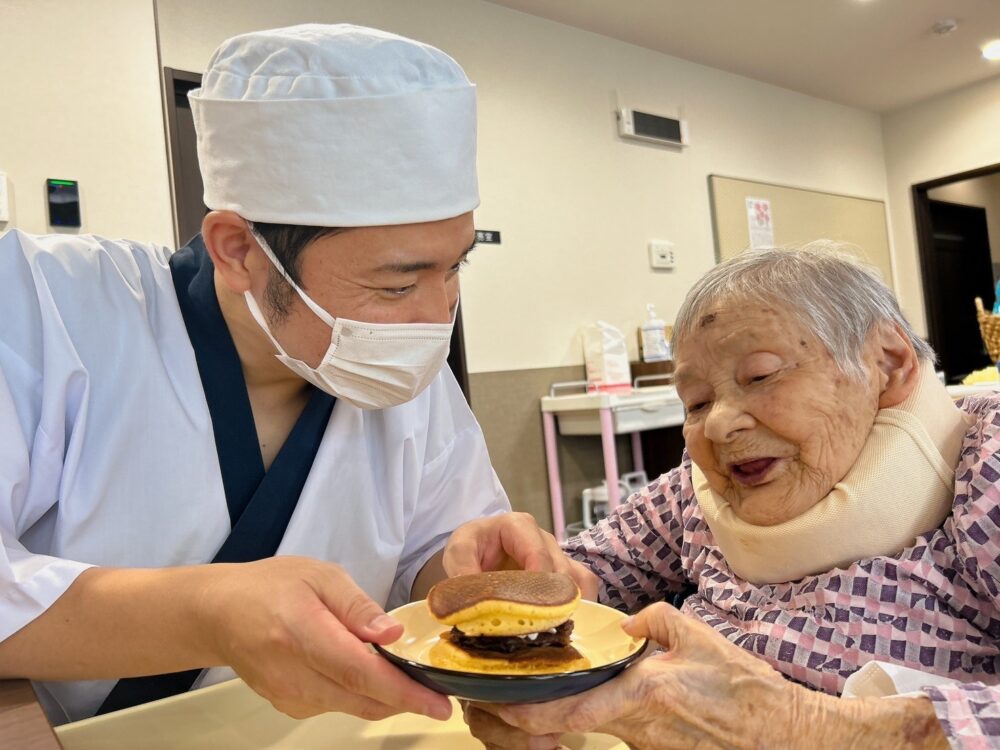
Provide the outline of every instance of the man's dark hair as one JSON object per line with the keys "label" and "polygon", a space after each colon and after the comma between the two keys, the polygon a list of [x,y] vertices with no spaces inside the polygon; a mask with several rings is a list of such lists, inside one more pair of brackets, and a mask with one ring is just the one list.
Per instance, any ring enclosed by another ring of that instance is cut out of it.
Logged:
{"label": "man's dark hair", "polygon": [[[258,222],[250,222],[251,226],[267,243],[292,280],[302,288],[300,256],[307,246],[315,241],[342,231],[338,228],[281,224]],[[278,321],[287,316],[295,292],[277,268],[272,267],[268,284],[265,293],[266,300]]]}

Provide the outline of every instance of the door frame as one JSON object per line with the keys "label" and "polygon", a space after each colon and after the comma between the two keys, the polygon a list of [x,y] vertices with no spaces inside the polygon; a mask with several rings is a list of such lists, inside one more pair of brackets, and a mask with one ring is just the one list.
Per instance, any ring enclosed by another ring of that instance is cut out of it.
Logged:
{"label": "door frame", "polygon": [[203,78],[201,74],[163,66],[163,89],[168,148],[168,157],[175,246],[180,246],[182,221],[181,212],[181,203],[178,199],[178,189],[174,166],[180,163],[181,157],[178,144],[178,126],[176,105],[177,83],[185,84],[187,89],[199,87]]}
{"label": "door frame", "polygon": [[932,189],[953,183],[990,175],[1000,172],[1000,163],[912,185],[911,191],[913,202],[917,246],[920,264],[925,315],[930,343],[937,350],[945,332],[940,330],[938,322],[938,313],[943,305],[934,282],[938,277],[937,260],[934,250],[933,230],[928,192]]}

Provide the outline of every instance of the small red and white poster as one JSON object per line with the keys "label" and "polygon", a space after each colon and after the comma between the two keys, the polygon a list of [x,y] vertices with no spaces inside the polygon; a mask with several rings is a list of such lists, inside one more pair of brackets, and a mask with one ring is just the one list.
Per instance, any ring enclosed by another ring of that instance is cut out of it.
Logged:
{"label": "small red and white poster", "polygon": [[750,248],[770,247],[774,246],[774,237],[773,220],[770,201],[766,199],[747,197],[746,202],[750,244]]}

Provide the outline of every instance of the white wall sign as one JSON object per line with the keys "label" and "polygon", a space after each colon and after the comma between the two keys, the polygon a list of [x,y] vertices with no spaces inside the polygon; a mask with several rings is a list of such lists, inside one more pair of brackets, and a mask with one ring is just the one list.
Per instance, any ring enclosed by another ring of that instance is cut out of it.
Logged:
{"label": "white wall sign", "polygon": [[747,197],[746,202],[750,244],[750,248],[769,247],[774,246],[774,233],[770,201],[766,199]]}

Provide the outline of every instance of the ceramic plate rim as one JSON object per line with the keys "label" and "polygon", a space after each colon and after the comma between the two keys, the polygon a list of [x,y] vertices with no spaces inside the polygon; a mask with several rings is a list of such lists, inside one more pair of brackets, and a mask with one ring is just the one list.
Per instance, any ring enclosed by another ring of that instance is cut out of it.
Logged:
{"label": "ceramic plate rim", "polygon": [[396,663],[405,664],[418,670],[465,678],[490,680],[519,681],[541,681],[577,677],[609,670],[618,666],[626,666],[644,654],[649,644],[649,640],[644,638],[637,649],[622,659],[595,667],[579,670],[538,674],[510,674],[487,672],[473,672],[454,670],[426,664],[401,657],[386,650],[378,644],[372,644],[376,650],[390,661]]}
{"label": "ceramic plate rim", "polygon": [[[377,652],[393,663],[406,665],[421,671],[468,679],[500,680],[512,682],[532,682],[586,676],[618,667],[624,667],[636,660],[646,652],[650,643],[648,638],[632,639],[639,642],[632,652],[615,661],[579,670],[538,674],[509,674],[489,672],[475,672],[450,669],[424,663],[395,654],[375,642],[371,644]],[[419,600],[402,605],[387,614],[391,616],[399,610],[419,604],[426,600]],[[589,605],[594,605],[617,611],[598,602],[584,600]]]}

